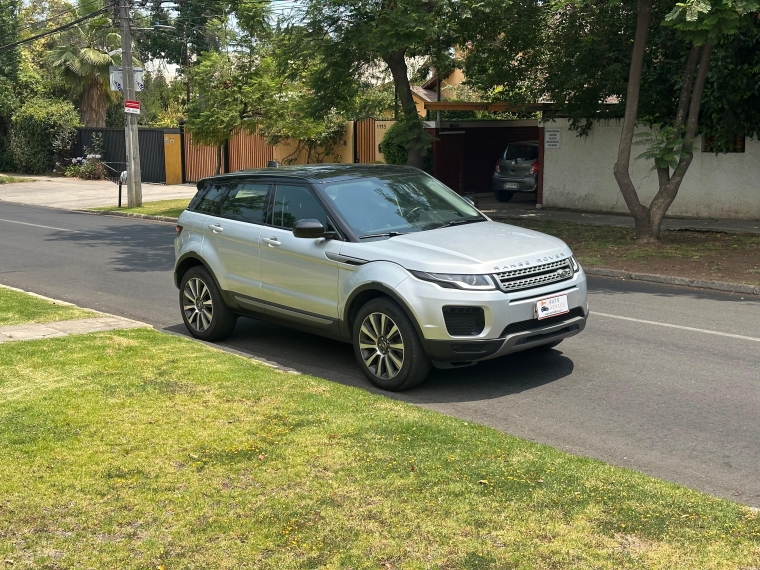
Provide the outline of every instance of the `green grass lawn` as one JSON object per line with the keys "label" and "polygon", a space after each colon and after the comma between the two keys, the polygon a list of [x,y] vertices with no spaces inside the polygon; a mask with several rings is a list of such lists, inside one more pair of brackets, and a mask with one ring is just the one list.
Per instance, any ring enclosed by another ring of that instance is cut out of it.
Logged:
{"label": "green grass lawn", "polygon": [[61,305],[0,286],[0,326],[16,325],[27,323],[41,323],[97,316],[97,313],[66,305]]}
{"label": "green grass lawn", "polygon": [[0,174],[0,184],[4,184],[24,182],[30,182],[34,180],[32,179],[19,177],[8,175],[4,175]]}
{"label": "green grass lawn", "polygon": [[148,215],[172,217],[177,218],[186,208],[190,200],[191,199],[181,199],[165,200],[149,202],[144,202],[142,206],[134,208],[118,208],[115,206],[93,208],[94,210],[103,211],[110,211],[132,213]]}
{"label": "green grass lawn", "polygon": [[317,378],[281,372],[176,336],[140,329],[0,345],[0,559],[11,568],[166,569],[458,568],[471,569],[606,569],[639,568],[748,569],[760,566],[760,518],[757,511],[636,473],[518,439],[497,431]]}

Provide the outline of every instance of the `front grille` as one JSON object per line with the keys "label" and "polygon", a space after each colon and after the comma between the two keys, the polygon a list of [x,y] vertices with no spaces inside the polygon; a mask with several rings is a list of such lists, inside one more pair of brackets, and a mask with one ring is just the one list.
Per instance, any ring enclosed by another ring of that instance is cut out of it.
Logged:
{"label": "front grille", "polygon": [[521,268],[499,273],[495,275],[500,286],[505,292],[510,292],[527,289],[571,279],[574,273],[571,263],[569,259],[557,261],[535,266]]}
{"label": "front grille", "polygon": [[482,332],[485,326],[484,312],[481,307],[443,306],[443,313],[444,319],[448,333],[452,336],[476,336]]}
{"label": "front grille", "polygon": [[509,335],[533,330],[562,323],[574,318],[584,316],[582,307],[576,307],[568,313],[540,320],[536,319],[532,319],[513,323],[507,326],[501,334],[501,339]]}

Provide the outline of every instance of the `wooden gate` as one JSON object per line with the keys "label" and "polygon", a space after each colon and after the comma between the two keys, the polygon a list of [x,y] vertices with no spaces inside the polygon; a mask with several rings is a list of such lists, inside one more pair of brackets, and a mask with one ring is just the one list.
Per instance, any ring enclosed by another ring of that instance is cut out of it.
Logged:
{"label": "wooden gate", "polygon": [[356,122],[356,154],[357,162],[362,163],[371,163],[375,161],[376,152],[375,139],[375,119],[365,119]]}

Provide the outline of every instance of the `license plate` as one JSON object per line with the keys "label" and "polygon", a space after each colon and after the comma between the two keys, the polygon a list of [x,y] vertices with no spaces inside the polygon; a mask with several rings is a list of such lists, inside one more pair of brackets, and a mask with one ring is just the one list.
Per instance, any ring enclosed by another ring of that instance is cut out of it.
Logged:
{"label": "license plate", "polygon": [[518,184],[516,183],[504,182],[503,184],[503,188],[507,188],[516,189],[518,188]]}
{"label": "license plate", "polygon": [[540,300],[536,302],[536,312],[538,320],[570,312],[569,311],[567,295],[562,295]]}

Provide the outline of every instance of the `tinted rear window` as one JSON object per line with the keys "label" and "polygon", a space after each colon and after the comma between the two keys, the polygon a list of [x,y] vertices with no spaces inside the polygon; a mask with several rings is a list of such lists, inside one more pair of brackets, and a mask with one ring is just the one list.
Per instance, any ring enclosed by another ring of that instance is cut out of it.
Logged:
{"label": "tinted rear window", "polygon": [[203,196],[195,209],[197,212],[216,215],[218,212],[220,203],[228,188],[227,184],[216,183],[211,185]]}
{"label": "tinted rear window", "polygon": [[510,160],[520,159],[527,160],[534,160],[538,158],[538,147],[530,145],[510,144],[506,149],[504,158]]}

